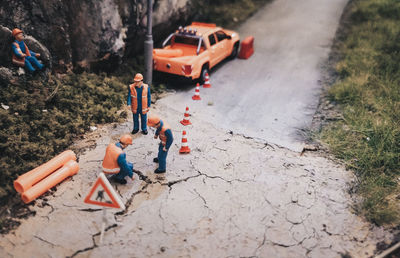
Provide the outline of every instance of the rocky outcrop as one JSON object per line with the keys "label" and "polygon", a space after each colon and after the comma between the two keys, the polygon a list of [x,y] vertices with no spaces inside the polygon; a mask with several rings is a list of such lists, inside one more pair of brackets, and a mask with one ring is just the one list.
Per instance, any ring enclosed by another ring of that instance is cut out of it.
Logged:
{"label": "rocky outcrop", "polygon": [[[125,58],[132,58],[142,49],[147,19],[146,15],[147,9],[147,0],[89,0],[85,1],[77,0],[33,0],[29,1],[17,0],[3,0],[0,6],[0,46],[1,66],[7,66],[10,62],[10,44],[12,40],[9,32],[15,27],[21,28],[26,35],[32,36],[27,38],[33,46],[44,50],[44,52],[39,51],[45,59],[56,71],[64,72],[72,66],[76,69],[101,70],[108,70],[114,68]],[[192,0],[154,0],[153,11],[153,28],[154,38],[156,42],[162,39],[178,25],[187,23],[193,13]]]}

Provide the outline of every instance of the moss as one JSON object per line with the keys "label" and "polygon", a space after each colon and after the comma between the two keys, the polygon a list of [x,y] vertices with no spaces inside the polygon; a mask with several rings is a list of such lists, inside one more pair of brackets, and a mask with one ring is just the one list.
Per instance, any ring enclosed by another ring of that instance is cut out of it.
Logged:
{"label": "moss", "polygon": [[75,74],[68,75],[62,79],[51,79],[46,85],[35,81],[28,81],[20,85],[3,85],[0,95],[0,101],[11,107],[7,110],[0,109],[0,150],[2,154],[0,158],[0,198],[3,202],[7,196],[13,192],[12,183],[18,176],[47,161],[57,154],[65,150],[77,136],[89,130],[89,125],[120,121],[121,115],[117,112],[125,101],[127,85],[123,83],[116,77],[107,77],[105,73],[99,75],[87,73],[77,75]]}

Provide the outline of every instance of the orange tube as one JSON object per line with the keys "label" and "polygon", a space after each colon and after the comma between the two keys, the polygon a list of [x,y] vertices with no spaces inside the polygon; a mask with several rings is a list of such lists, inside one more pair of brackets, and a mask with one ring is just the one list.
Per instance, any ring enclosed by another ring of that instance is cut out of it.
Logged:
{"label": "orange tube", "polygon": [[75,175],[79,171],[79,166],[77,162],[73,160],[70,160],[62,167],[41,181],[30,188],[21,195],[22,199],[24,203],[28,203],[34,200],[41,195],[59,183],[63,181],[67,177]]}
{"label": "orange tube", "polygon": [[76,156],[74,152],[70,150],[67,150],[60,154],[55,157],[49,161],[30,171],[18,177],[14,182],[14,187],[16,191],[20,193],[24,192],[29,189],[33,185],[41,180],[65,164],[70,160],[76,160]]}

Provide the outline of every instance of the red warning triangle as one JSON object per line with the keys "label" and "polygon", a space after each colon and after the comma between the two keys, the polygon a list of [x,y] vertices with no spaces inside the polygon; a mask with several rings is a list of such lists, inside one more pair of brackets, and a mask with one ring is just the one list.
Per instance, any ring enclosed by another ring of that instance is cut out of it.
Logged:
{"label": "red warning triangle", "polygon": [[121,209],[125,210],[125,206],[119,196],[116,192],[103,173],[101,173],[91,189],[89,193],[84,200],[85,203],[90,204],[107,207]]}

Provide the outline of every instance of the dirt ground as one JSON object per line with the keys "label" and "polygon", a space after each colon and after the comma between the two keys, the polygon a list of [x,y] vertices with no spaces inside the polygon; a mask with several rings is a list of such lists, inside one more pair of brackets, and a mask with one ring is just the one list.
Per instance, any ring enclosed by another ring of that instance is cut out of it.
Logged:
{"label": "dirt ground", "polygon": [[[208,120],[206,114],[212,114],[212,109],[219,105],[226,108],[234,94],[225,94],[226,98],[218,102],[214,95],[231,91],[235,80],[221,81],[225,68],[211,74],[212,89],[201,89],[202,100],[198,102],[191,101],[192,90],[166,93],[152,108],[151,113],[159,115],[171,125],[175,140],[168,154],[166,174],[157,176],[153,172],[156,167],[152,160],[157,154],[158,140],[153,139],[154,130],[146,136],[139,134],[135,135],[133,145],[127,148],[127,159],[135,164],[136,176],[125,185],[114,185],[126,207],[123,211],[108,209],[106,230],[103,242],[99,241],[103,211],[100,207],[84,204],[83,200],[101,171],[101,165],[106,146],[132,130],[131,116],[126,123],[105,126],[88,135],[76,144],[73,149],[89,148],[79,156],[80,170],[77,175],[61,184],[52,192],[27,207],[37,215],[21,220],[20,227],[0,237],[0,257],[219,257],[339,257],[349,255],[353,257],[370,257],[375,253],[377,243],[391,243],[394,237],[391,233],[370,224],[353,212],[353,200],[349,193],[355,179],[352,172],[321,150],[300,152],[298,146],[304,147],[304,141],[290,137],[291,133],[275,141],[274,134],[267,135],[262,133],[248,134],[242,132],[246,128],[230,115],[232,125],[227,129],[228,122],[218,123],[222,116],[218,114]],[[321,3],[309,0],[287,9],[293,11],[315,7],[317,12],[329,10],[340,17],[341,11],[333,11],[323,5],[336,2],[335,8],[343,8],[345,1],[325,1]],[[296,2],[287,0],[277,0],[259,12],[276,12]],[[183,117],[184,109],[180,109],[178,105],[190,105],[192,126],[183,127],[179,122]],[[191,153],[183,156],[178,153],[181,143],[182,130],[186,130]],[[304,106],[313,105],[319,94],[299,96],[299,103],[304,102]],[[328,57],[325,48],[311,65],[318,75],[319,68],[316,64]],[[274,133],[293,127],[285,123],[277,124]],[[257,127],[268,128],[268,113],[266,120],[261,119]],[[309,81],[317,85],[307,89],[312,90],[317,87],[320,75]],[[239,105],[244,105],[252,98],[242,98]],[[241,61],[235,60],[228,64],[231,68]],[[285,17],[285,13],[278,13],[274,17]],[[304,115],[302,105],[298,105],[299,112]],[[262,109],[259,102],[252,109]],[[185,103],[177,103],[177,98],[184,99]],[[277,77],[284,73],[278,69]],[[293,71],[289,66],[288,75]],[[265,89],[267,84],[259,84]],[[261,104],[266,101],[260,97]],[[282,94],[277,91],[274,96]]]}

